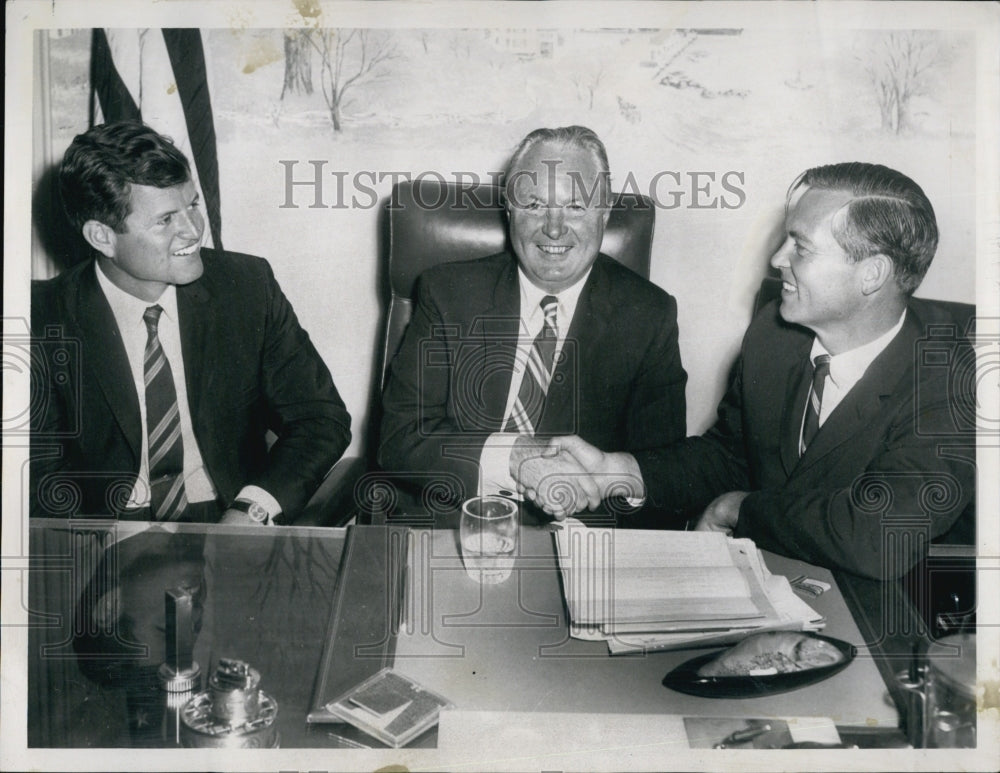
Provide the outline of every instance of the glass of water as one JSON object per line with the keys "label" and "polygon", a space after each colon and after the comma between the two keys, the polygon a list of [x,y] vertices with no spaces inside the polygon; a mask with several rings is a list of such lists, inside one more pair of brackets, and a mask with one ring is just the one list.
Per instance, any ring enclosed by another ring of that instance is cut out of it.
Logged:
{"label": "glass of water", "polygon": [[484,496],[471,498],[463,503],[460,524],[460,540],[463,563],[470,577],[483,584],[497,584],[507,579],[512,572],[518,533],[518,504],[510,499],[500,496]]}

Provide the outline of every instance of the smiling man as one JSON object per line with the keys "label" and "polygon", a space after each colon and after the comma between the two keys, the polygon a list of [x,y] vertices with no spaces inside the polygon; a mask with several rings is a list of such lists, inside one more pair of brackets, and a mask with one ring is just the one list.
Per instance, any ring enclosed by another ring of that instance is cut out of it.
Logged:
{"label": "smiling man", "polygon": [[425,481],[445,483],[458,499],[478,493],[536,491],[542,485],[549,501],[584,501],[595,507],[601,499],[597,486],[575,461],[542,456],[548,436],[573,432],[596,444],[634,450],[652,448],[684,437],[686,375],[680,361],[675,299],[600,251],[611,203],[608,159],[602,141],[586,127],[533,130],[517,147],[508,165],[505,181],[505,203],[512,252],[434,267],[420,278],[413,317],[392,366],[385,393],[379,461],[387,471],[421,474]]}
{"label": "smiling man", "polygon": [[760,310],[746,333],[732,383],[719,407],[717,423],[705,434],[660,449],[633,453],[605,453],[578,438],[555,439],[551,450],[569,454],[605,484],[643,479],[648,499],[667,510],[698,513],[694,526],[752,538],[759,547],[821,565],[879,579],[901,576],[923,556],[931,540],[972,544],[975,524],[975,358],[968,341],[968,313],[958,305],[912,298],[935,254],[939,234],[932,206],[920,187],[905,175],[880,165],[847,163],[809,169],[792,184],[786,204],[785,241],[770,261],[782,276],[781,298]]}
{"label": "smiling man", "polygon": [[[170,141],[140,123],[102,124],[73,139],[60,169],[60,189],[69,220],[92,249],[94,258],[32,288],[32,387],[31,514],[38,516],[110,516],[134,520],[175,520],[259,524],[293,520],[350,441],[350,420],[329,373],[278,286],[266,260],[202,247],[204,220],[186,158]],[[268,446],[269,429],[277,438]]]}

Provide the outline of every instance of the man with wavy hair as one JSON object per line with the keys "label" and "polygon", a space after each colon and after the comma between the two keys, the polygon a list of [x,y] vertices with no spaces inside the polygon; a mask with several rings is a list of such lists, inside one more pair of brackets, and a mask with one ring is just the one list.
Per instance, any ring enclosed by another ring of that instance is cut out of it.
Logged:
{"label": "man with wavy hair", "polygon": [[[65,154],[60,173],[60,188],[68,219],[90,247],[93,258],[32,287],[33,372],[32,385],[31,515],[51,516],[109,516],[133,520],[175,520],[259,524],[294,519],[350,441],[350,419],[329,372],[280,289],[268,263],[261,258],[202,247],[204,220],[187,158],[169,140],[139,122],[102,124],[76,137]],[[277,438],[269,446],[269,429]]]}

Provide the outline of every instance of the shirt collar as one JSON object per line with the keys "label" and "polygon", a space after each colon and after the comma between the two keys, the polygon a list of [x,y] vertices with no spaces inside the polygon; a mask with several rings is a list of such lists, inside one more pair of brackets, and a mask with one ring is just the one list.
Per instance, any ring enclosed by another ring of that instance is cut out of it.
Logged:
{"label": "shirt collar", "polygon": [[518,265],[518,273],[522,318],[527,321],[537,314],[542,316],[541,301],[546,295],[553,295],[558,298],[557,318],[560,329],[565,329],[562,320],[571,320],[574,314],[581,293],[592,270],[592,266],[574,284],[558,293],[552,293],[537,287],[531,281]]}
{"label": "shirt collar", "polygon": [[169,284],[161,297],[154,302],[149,302],[134,296],[115,285],[105,274],[101,268],[99,262],[95,260],[95,269],[98,283],[105,295],[119,325],[143,323],[143,314],[150,306],[159,305],[163,310],[163,314],[176,323],[178,317],[177,312],[176,289],[175,285]]}
{"label": "shirt collar", "polygon": [[[837,355],[830,355],[830,377],[834,384],[839,388],[852,385],[862,377],[869,366],[874,360],[890,343],[902,328],[906,315],[906,308],[895,325],[885,333],[872,341],[868,343]],[[830,353],[821,343],[818,338],[814,338],[809,358],[814,361],[817,355]]]}

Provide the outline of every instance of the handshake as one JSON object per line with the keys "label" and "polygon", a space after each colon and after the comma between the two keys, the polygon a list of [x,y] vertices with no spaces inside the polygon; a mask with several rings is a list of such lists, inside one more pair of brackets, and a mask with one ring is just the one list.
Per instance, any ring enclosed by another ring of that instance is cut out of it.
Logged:
{"label": "handshake", "polygon": [[518,492],[556,519],[561,520],[585,509],[593,510],[610,497],[621,497],[634,500],[644,500],[645,489],[639,467],[634,457],[627,452],[606,453],[574,435],[543,439],[523,435],[518,437],[510,456],[510,473],[517,485]]}

